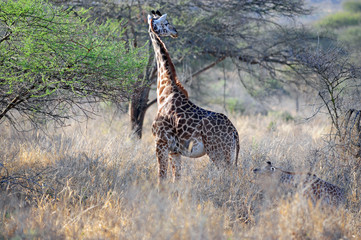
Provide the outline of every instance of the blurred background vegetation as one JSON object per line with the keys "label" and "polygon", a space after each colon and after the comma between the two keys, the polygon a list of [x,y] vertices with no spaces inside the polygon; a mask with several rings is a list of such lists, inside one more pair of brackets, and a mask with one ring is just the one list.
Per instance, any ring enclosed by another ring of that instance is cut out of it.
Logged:
{"label": "blurred background vegetation", "polygon": [[328,31],[332,32],[337,39],[341,41],[349,47],[353,49],[356,53],[360,54],[361,42],[361,1],[353,0],[355,1],[349,0],[351,1],[344,1],[342,4],[342,9],[334,14],[331,14],[319,20],[316,25],[322,28],[326,28]]}

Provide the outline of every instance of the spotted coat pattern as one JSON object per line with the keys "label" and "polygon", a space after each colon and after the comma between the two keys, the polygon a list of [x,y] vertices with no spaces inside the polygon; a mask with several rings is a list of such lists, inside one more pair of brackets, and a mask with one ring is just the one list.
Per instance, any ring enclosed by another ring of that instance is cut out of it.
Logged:
{"label": "spotted coat pattern", "polygon": [[181,156],[196,158],[207,154],[212,161],[218,166],[237,164],[237,160],[239,151],[239,137],[236,129],[229,119],[223,114],[206,110],[197,106],[189,100],[187,92],[177,78],[175,69],[164,43],[162,41],[159,36],[177,36],[176,30],[164,19],[160,21],[163,16],[158,12],[153,12],[153,16],[148,16],[149,32],[156,56],[158,72],[157,87],[157,95],[158,111],[152,126],[152,132],[155,137],[156,145],[156,154],[159,166],[159,182],[167,177],[168,159],[170,158],[172,166],[174,180],[179,179],[181,167]]}
{"label": "spotted coat pattern", "polygon": [[276,167],[274,167],[270,161],[267,161],[265,165],[261,168],[256,168],[252,171],[258,175],[275,178],[281,183],[290,185],[295,188],[301,185],[304,195],[309,198],[315,203],[320,200],[324,203],[332,205],[338,205],[344,202],[346,197],[345,196],[344,190],[337,186],[327,182],[319,178],[315,174],[307,173],[301,173],[286,171]]}

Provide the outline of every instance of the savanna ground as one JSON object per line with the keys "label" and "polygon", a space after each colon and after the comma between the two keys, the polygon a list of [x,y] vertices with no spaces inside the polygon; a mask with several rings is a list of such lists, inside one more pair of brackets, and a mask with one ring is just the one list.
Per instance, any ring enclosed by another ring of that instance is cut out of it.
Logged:
{"label": "savanna ground", "polygon": [[[272,113],[265,115],[242,116],[229,114],[240,135],[241,149],[237,167],[226,171],[218,169],[205,157],[197,159],[183,159],[182,178],[179,183],[173,184],[170,178],[171,172],[169,168],[169,180],[162,192],[157,190],[157,164],[155,154],[154,140],[150,130],[153,114],[148,114],[142,141],[136,141],[129,138],[128,120],[126,116],[117,117],[110,111],[103,111],[104,116],[82,123],[71,123],[67,128],[20,133],[5,125],[0,126],[0,164],[1,177],[0,208],[0,239],[361,239],[361,214],[360,189],[361,177],[360,162],[334,148],[327,138],[330,128],[326,115],[321,115],[308,122],[296,121],[284,114]],[[337,208],[314,205],[298,193],[290,194],[279,189],[263,192],[262,184],[253,176],[252,169],[261,165],[266,159],[285,169],[299,171],[311,171],[323,179],[345,189],[347,197],[346,203]]]}

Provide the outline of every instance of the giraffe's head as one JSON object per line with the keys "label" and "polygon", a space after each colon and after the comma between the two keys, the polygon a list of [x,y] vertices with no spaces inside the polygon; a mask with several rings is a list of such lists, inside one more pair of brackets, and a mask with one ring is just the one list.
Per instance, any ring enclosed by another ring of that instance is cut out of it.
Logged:
{"label": "giraffe's head", "polygon": [[157,9],[156,13],[153,9],[152,11],[152,15],[148,15],[148,23],[150,26],[151,30],[159,36],[169,36],[173,38],[175,38],[179,35],[178,34],[174,26],[173,26],[166,20],[167,14],[163,14],[163,16]]}
{"label": "giraffe's head", "polygon": [[256,174],[263,175],[263,176],[275,174],[273,173],[277,172],[277,168],[274,167],[270,161],[267,161],[265,165],[263,167],[259,168],[252,169],[254,170],[252,171]]}

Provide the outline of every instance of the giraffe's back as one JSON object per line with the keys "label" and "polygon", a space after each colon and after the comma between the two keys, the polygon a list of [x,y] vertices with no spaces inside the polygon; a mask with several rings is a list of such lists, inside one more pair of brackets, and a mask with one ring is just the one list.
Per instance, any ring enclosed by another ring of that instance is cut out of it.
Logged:
{"label": "giraffe's back", "polygon": [[305,194],[307,194],[314,201],[318,201],[320,200],[325,203],[334,205],[338,205],[344,203],[346,199],[345,193],[343,189],[337,186],[323,180],[319,178],[315,175],[312,175],[312,179],[305,182]]}

